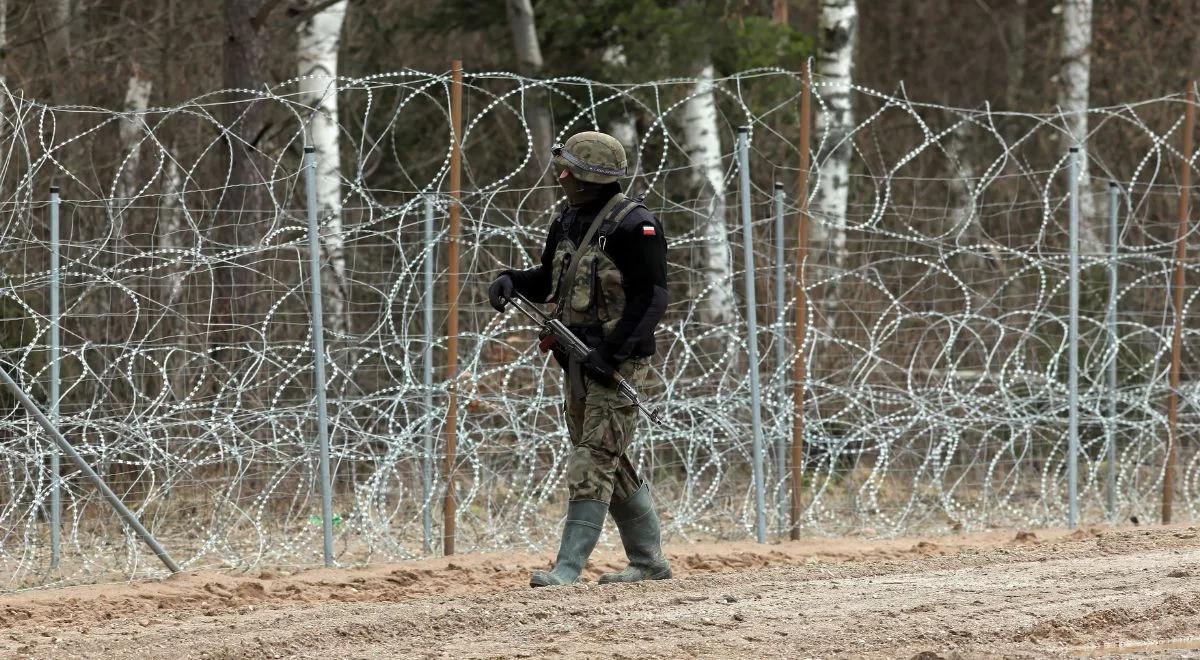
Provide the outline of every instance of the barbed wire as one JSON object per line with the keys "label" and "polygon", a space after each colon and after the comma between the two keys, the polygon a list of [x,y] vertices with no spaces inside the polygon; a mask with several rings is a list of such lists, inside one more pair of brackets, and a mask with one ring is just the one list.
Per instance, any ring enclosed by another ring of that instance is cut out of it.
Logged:
{"label": "barbed wire", "polygon": [[[708,82],[684,78],[629,84],[487,72],[465,76],[459,361],[458,548],[540,547],[556,534],[568,452],[559,370],[535,349],[534,327],[488,308],[483,290],[499,268],[534,266],[562,193],[546,184],[540,143],[592,128],[630,136],[631,184],[668,228],[671,303],[660,332],[649,395],[668,422],[664,428],[639,427],[630,457],[655,486],[668,535],[684,538],[745,536],[754,522],[746,324],[739,290],[744,277],[732,136],[738,126],[750,126],[753,216],[771,527],[787,529],[794,359],[803,350],[808,365],[801,529],[811,535],[871,528],[881,534],[1062,523],[1066,518],[1067,388],[1066,132],[1061,114],[944,107],[857,86],[850,89],[859,121],[840,138],[827,127],[814,135],[809,210],[814,242],[804,267],[808,332],[802,347],[793,346],[796,263],[799,73],[766,68]],[[63,186],[62,431],[187,568],[314,563],[320,555],[314,391],[300,147],[311,144],[320,119],[294,79],[268,90],[220,90],[175,106],[134,112],[42,104],[5,90],[0,131],[0,343],[19,382],[45,404],[49,363],[47,185]],[[448,74],[401,71],[326,82],[340,104],[336,154],[319,151],[322,177],[338,177],[336,198],[321,200],[328,282],[328,378],[339,562],[419,557],[442,531],[423,522],[445,496],[442,437],[446,414],[445,255],[451,139]],[[1091,235],[1105,235],[1109,183],[1118,184],[1120,243],[1115,261],[1103,240],[1082,249],[1080,499],[1085,520],[1156,519],[1168,433],[1164,408],[1173,324],[1174,224],[1183,100],[1166,97],[1089,111]],[[159,571],[83,482],[64,471],[64,559],[50,571],[47,513],[52,444],[11,404],[0,421],[0,558],[9,588]],[[1200,388],[1190,381],[1180,389],[1181,514],[1196,518],[1200,460],[1191,443],[1200,428]],[[1196,368],[1198,267],[1186,260],[1184,364]],[[843,153],[849,161],[845,210],[822,208],[823,167]],[[701,120],[714,157],[705,161],[684,122]],[[251,107],[268,118],[262,134],[243,140],[242,123]],[[784,183],[785,236],[774,233],[775,182]],[[816,79],[813,90],[819,115],[829,83]],[[537,134],[537,113],[552,123],[550,136]],[[1110,298],[1108,269],[1117,268],[1119,287]],[[1113,361],[1120,376],[1116,390],[1105,379]],[[424,375],[427,355],[437,363],[432,383]],[[434,218],[433,242],[423,234],[427,213]],[[435,260],[433,288],[424,277],[429,257]],[[776,277],[785,279],[785,297],[772,293]],[[780,240],[788,262],[774,258]]]}

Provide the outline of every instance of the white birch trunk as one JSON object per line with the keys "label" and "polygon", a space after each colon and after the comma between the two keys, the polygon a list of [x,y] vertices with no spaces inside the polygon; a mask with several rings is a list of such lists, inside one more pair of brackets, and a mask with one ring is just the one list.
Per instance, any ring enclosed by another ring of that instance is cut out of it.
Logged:
{"label": "white birch trunk", "polygon": [[972,238],[970,227],[974,224],[976,205],[976,197],[974,189],[977,168],[964,143],[969,131],[970,124],[962,123],[951,134],[945,149],[952,173],[956,179],[957,201],[947,218],[951,223],[949,235],[945,238],[954,244],[960,236],[968,239]]}
{"label": "white birch trunk", "polygon": [[[7,82],[8,64],[7,18],[8,4],[8,0],[0,0],[0,86],[6,87]],[[10,95],[7,89],[1,89],[0,94],[0,107],[6,106],[10,98]],[[0,139],[5,134],[3,125],[0,125]]]}
{"label": "white birch trunk", "polygon": [[1089,125],[1087,113],[1089,102],[1090,68],[1090,51],[1092,39],[1092,0],[1062,0],[1062,66],[1059,74],[1060,82],[1059,106],[1064,113],[1064,119],[1069,135],[1069,146],[1079,146],[1080,236],[1080,248],[1085,253],[1099,252],[1100,244],[1093,226],[1095,207],[1091,193],[1087,140]]}
{"label": "white birch trunk", "polygon": [[685,104],[682,119],[684,127],[684,142],[691,167],[691,183],[699,192],[699,205],[703,225],[700,230],[702,257],[700,266],[708,292],[706,300],[700,305],[700,318],[704,323],[718,324],[730,321],[734,318],[733,298],[731,289],[732,267],[725,217],[725,185],[721,160],[722,154],[713,81],[714,71],[711,62],[705,62],[700,71],[692,96]]}
{"label": "white birch trunk", "polygon": [[0,0],[0,83],[6,83],[7,77],[7,52],[8,48],[7,37],[7,18],[8,4],[7,0]]}
{"label": "white birch trunk", "polygon": [[507,0],[506,7],[520,69],[524,73],[532,73],[540,71],[544,65],[537,34],[535,17],[530,0]]}
{"label": "white birch trunk", "polygon": [[132,198],[137,192],[138,175],[141,159],[141,150],[140,145],[144,136],[145,119],[144,114],[148,108],[152,89],[152,81],[145,77],[140,67],[136,66],[128,79],[123,111],[125,115],[119,125],[119,136],[122,149],[126,151],[128,155],[123,167],[117,189],[117,206],[121,207],[130,204]]}
{"label": "white birch trunk", "polygon": [[[635,119],[629,113],[623,112],[614,117],[607,128],[607,132],[618,140],[625,149],[631,180],[638,176],[638,165],[636,156],[639,139]],[[602,52],[601,59],[604,64],[611,67],[620,67],[625,65],[627,61],[622,48],[618,45],[610,45]],[[623,105],[623,100],[619,98],[614,102]]]}
{"label": "white birch trunk", "polygon": [[849,193],[849,173],[852,150],[849,136],[854,126],[851,98],[851,89],[858,16],[855,0],[821,0],[820,26],[823,38],[816,69],[820,82],[825,83],[821,95],[826,107],[816,117],[816,129],[825,144],[818,167],[817,211],[821,222],[826,225],[830,245],[826,248],[833,252],[835,273],[841,273],[846,261],[846,234]]}
{"label": "white birch trunk", "polygon": [[[956,193],[957,199],[947,217],[948,225],[942,239],[948,251],[960,246],[977,245],[984,243],[985,237],[978,205],[981,166],[970,149],[968,142],[973,124],[963,122],[951,133],[946,148],[950,172],[957,185]],[[990,258],[997,268],[1003,269],[1003,262],[999,254],[990,248],[987,256],[978,251],[963,254],[964,258],[977,267],[986,267]]]}
{"label": "white birch trunk", "polygon": [[[518,62],[518,71],[524,76],[535,78],[539,76],[544,65],[537,33],[535,15],[530,0],[506,0],[506,9]],[[535,87],[526,92],[526,100],[529,125],[533,140],[534,160],[543,185],[551,191],[544,201],[550,205],[556,197],[556,174],[550,169],[550,153],[553,137],[553,131],[550,113],[543,94]]]}
{"label": "white birch trunk", "polygon": [[336,76],[342,29],[347,8],[347,0],[342,0],[314,15],[298,26],[297,55],[299,75],[310,77],[301,81],[299,87],[301,102],[314,109],[310,128],[311,143],[314,148],[317,162],[316,193],[319,217],[326,229],[322,236],[322,244],[332,268],[322,271],[321,285],[325,306],[326,326],[334,336],[346,334],[351,329],[347,306],[346,265],[342,216],[340,151]]}
{"label": "white birch trunk", "polygon": [[[182,178],[177,162],[172,157],[167,160],[164,177],[167,191],[163,194],[157,230],[159,249],[165,251],[172,251],[164,256],[173,260],[178,258],[178,253],[173,251],[181,248],[182,216]],[[182,280],[181,269],[177,266],[171,268],[168,276],[167,301],[174,302],[181,292]]]}
{"label": "white birch trunk", "polygon": [[[182,292],[183,269],[182,264],[170,266],[167,276],[167,282],[163,305],[164,310],[170,310],[174,315],[164,329],[178,343],[177,348],[181,353],[169,370],[169,386],[175,400],[181,400],[187,393],[187,372],[181,366],[187,362],[188,342],[185,321],[187,308],[178,308],[177,303]],[[157,226],[158,247],[164,259],[178,260],[182,242],[182,176],[174,158],[169,158],[165,166],[165,192],[163,196]]]}
{"label": "white birch trunk", "polygon": [[816,235],[823,240],[825,253],[833,253],[830,276],[839,277],[825,293],[822,304],[827,330],[831,336],[836,332],[836,314],[840,296],[840,278],[848,258],[847,245],[847,218],[850,189],[849,171],[853,152],[850,135],[854,127],[851,90],[858,17],[855,0],[821,0],[820,28],[823,36],[815,72],[824,86],[820,88],[824,107],[816,116],[817,133],[823,142],[822,153],[818,155],[818,188],[816,192],[817,220]]}
{"label": "white birch trunk", "polygon": [[110,237],[114,245],[120,245],[126,236],[126,217],[138,187],[138,173],[141,157],[140,143],[142,139],[144,123],[144,114],[148,106],[153,83],[144,77],[139,67],[134,64],[134,69],[128,80],[123,110],[125,114],[118,124],[118,133],[120,148],[126,156],[113,191],[114,198],[109,203],[109,215],[111,223]]}

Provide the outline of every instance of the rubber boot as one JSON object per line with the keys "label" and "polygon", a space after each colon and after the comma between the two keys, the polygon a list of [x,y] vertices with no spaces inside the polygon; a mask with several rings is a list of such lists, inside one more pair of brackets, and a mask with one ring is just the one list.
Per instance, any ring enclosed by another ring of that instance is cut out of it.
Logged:
{"label": "rubber boot", "polygon": [[668,562],[661,549],[661,532],[658,518],[655,512],[648,484],[644,484],[625,501],[611,505],[610,510],[617,524],[629,564],[623,571],[601,575],[599,580],[601,584],[670,579],[672,575]]}
{"label": "rubber boot", "polygon": [[599,538],[607,512],[608,506],[606,502],[595,500],[575,500],[568,503],[567,518],[554,568],[549,571],[533,571],[530,583],[532,587],[568,585],[576,582]]}

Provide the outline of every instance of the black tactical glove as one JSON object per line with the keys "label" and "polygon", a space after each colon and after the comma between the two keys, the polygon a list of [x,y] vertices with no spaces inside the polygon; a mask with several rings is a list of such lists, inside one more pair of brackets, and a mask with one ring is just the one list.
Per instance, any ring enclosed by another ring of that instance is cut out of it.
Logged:
{"label": "black tactical glove", "polygon": [[582,365],[586,374],[593,380],[602,385],[610,387],[615,383],[613,376],[616,371],[616,366],[611,358],[604,349],[600,348],[591,351]]}
{"label": "black tactical glove", "polygon": [[497,312],[503,312],[507,302],[514,294],[514,286],[513,281],[510,275],[506,273],[497,277],[490,286],[488,292],[490,304]]}

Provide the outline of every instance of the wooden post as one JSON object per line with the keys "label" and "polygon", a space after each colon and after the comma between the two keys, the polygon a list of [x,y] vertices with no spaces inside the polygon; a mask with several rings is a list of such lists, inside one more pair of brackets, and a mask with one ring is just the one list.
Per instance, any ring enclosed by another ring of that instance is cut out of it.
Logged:
{"label": "wooden post", "polygon": [[1171,524],[1174,492],[1174,474],[1177,461],[1179,440],[1177,427],[1178,397],[1180,383],[1185,274],[1186,242],[1188,223],[1191,170],[1190,161],[1193,150],[1196,94],[1194,81],[1188,87],[1186,102],[1181,171],[1175,258],[1174,285],[1174,326],[1170,372],[1170,387],[1168,397],[1168,444],[1164,470],[1162,502],[1162,524]]}
{"label": "wooden post", "polygon": [[805,287],[805,264],[808,246],[808,176],[810,165],[811,102],[811,84],[809,68],[806,64],[802,77],[802,90],[800,104],[800,127],[799,148],[800,154],[796,198],[799,204],[797,219],[798,237],[796,261],[797,273],[794,285],[795,309],[795,322],[794,349],[796,354],[793,366],[794,398],[794,421],[791,454],[791,523],[790,538],[797,541],[800,537],[799,528],[802,511],[801,494],[803,483],[804,427],[804,401],[806,397],[806,369],[804,342],[807,331],[807,303]]}
{"label": "wooden post", "polygon": [[788,24],[789,8],[789,0],[773,0],[772,22],[776,24],[786,25]]}
{"label": "wooden post", "polygon": [[456,507],[454,488],[457,434],[458,389],[457,384],[459,269],[460,211],[459,204],[461,196],[462,66],[461,60],[453,60],[452,65],[451,103],[452,143],[449,182],[451,200],[449,208],[449,238],[447,263],[448,273],[447,292],[448,308],[447,331],[447,365],[446,376],[449,387],[447,417],[445,427],[445,456],[444,471],[446,488],[443,511],[443,548],[445,556],[455,553]]}

